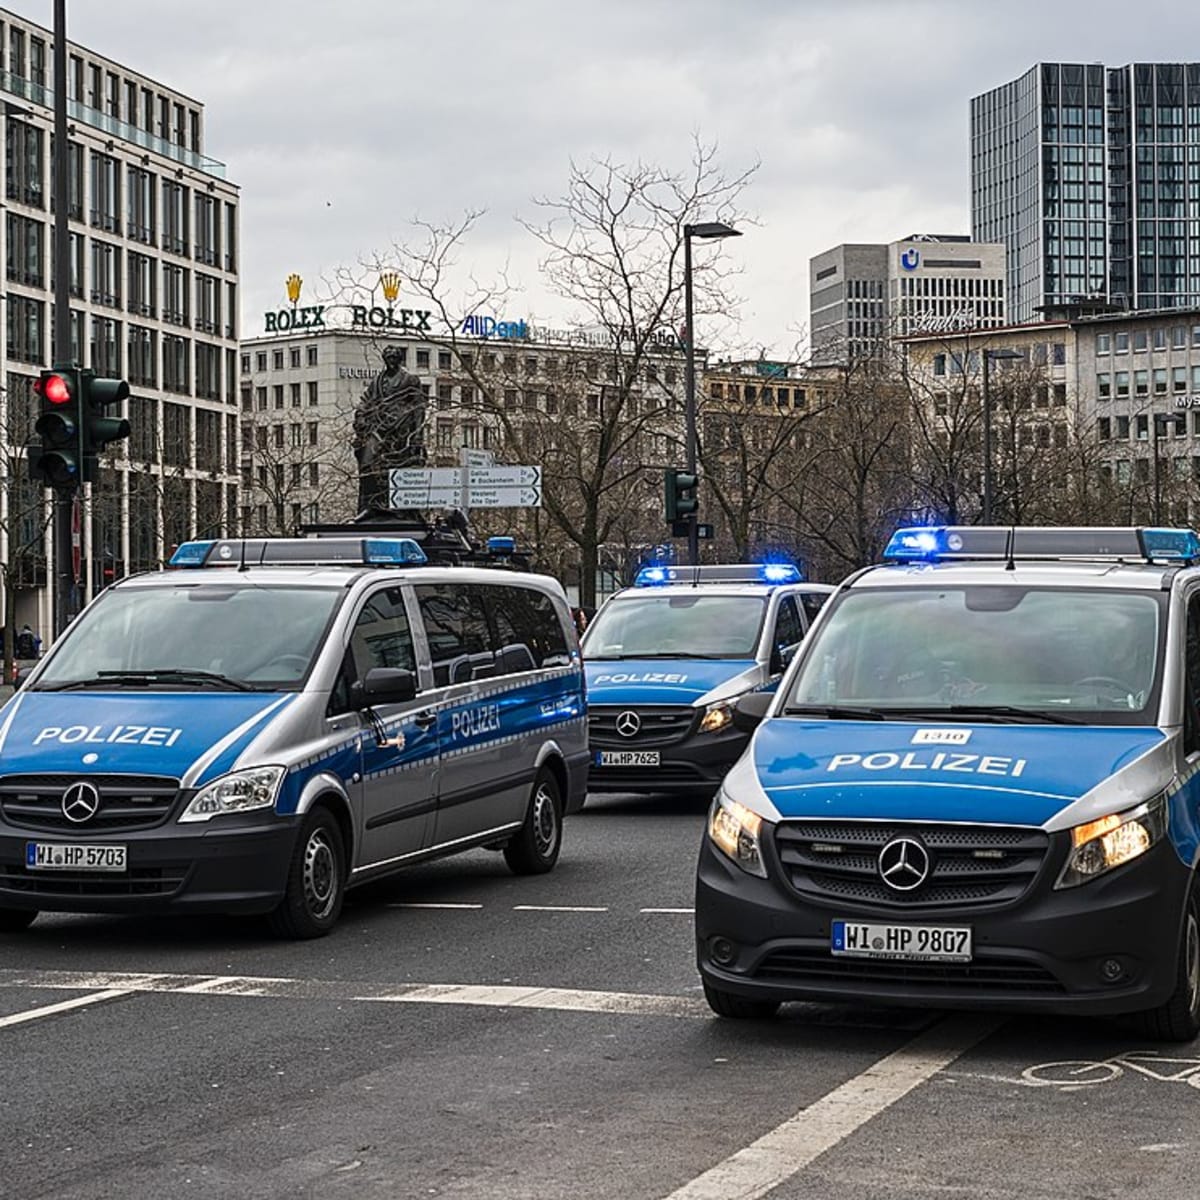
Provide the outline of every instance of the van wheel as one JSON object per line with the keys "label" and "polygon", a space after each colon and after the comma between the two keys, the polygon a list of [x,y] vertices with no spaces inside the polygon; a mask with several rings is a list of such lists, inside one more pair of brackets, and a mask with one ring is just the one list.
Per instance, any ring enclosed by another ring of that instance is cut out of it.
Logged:
{"label": "van wheel", "polygon": [[0,909],[0,933],[14,933],[23,931],[31,925],[38,915],[38,910]]}
{"label": "van wheel", "polygon": [[562,839],[562,803],[556,778],[549,770],[542,768],[535,779],[524,821],[521,827],[504,848],[505,859],[510,869],[518,875],[525,875],[546,873],[554,867],[560,852]]}
{"label": "van wheel", "polygon": [[1166,1003],[1159,1007],[1136,1015],[1143,1034],[1155,1040],[1174,1042],[1189,1042],[1200,1033],[1200,885],[1194,880],[1191,887],[1185,912],[1179,950],[1175,990]]}
{"label": "van wheel", "polygon": [[271,926],[278,935],[293,939],[309,939],[326,935],[337,921],[344,899],[346,879],[346,856],[340,827],[329,809],[318,807],[309,814],[302,826],[289,868],[284,899],[270,915]]}
{"label": "van wheel", "polygon": [[713,1012],[722,1017],[734,1019],[769,1019],[776,1014],[780,1006],[779,1001],[751,999],[716,988],[706,981],[702,981],[706,1000]]}

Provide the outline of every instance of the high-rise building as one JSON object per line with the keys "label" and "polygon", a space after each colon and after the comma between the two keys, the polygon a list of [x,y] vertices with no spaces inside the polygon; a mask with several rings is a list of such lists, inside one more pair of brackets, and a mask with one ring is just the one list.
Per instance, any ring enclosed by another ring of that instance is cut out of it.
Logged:
{"label": "high-rise building", "polygon": [[971,171],[972,237],[1007,245],[1009,318],[1018,323],[1061,312],[1185,308],[1200,305],[1200,227],[1188,217],[1200,201],[1200,63],[1137,63],[1110,69],[1101,64],[1039,63],[1021,76],[971,100]]}
{"label": "high-rise building", "polygon": [[848,363],[879,353],[892,338],[914,333],[997,327],[1006,319],[1004,246],[975,244],[963,235],[916,234],[890,244],[846,244],[832,248],[810,260],[810,328],[813,362],[829,364]]}
{"label": "high-rise building", "polygon": [[[76,572],[81,602],[123,573],[159,566],[172,545],[200,533],[216,536],[235,525],[238,507],[238,190],[226,178],[225,166],[205,153],[203,104],[181,92],[80,46],[68,44],[68,117],[71,358],[103,375],[127,378],[133,392],[122,413],[132,423],[132,439],[115,444],[79,505]],[[21,450],[31,439],[37,404],[30,385],[53,358],[53,92],[51,31],[0,9],[0,77],[5,213],[0,226],[6,272],[2,377],[6,394],[0,433],[6,468],[0,475],[0,553],[8,611],[48,636],[52,623],[47,577],[52,568],[46,518],[47,495],[30,477]]]}

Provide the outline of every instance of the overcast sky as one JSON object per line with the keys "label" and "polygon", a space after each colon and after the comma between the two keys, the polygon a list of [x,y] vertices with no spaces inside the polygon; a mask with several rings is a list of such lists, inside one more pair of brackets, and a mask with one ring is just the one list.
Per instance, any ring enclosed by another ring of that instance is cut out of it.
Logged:
{"label": "overcast sky", "polygon": [[[708,331],[733,343],[785,354],[807,322],[807,261],[839,242],[889,242],[913,232],[969,232],[968,108],[971,96],[1014,77],[1039,60],[1125,62],[1200,58],[1200,12],[1179,0],[831,0],[611,0],[593,5],[557,0],[68,0],[68,37],[196,97],[206,106],[207,153],[227,163],[229,178],[241,187],[243,336],[262,333],[261,313],[283,303],[285,277],[294,270],[313,283],[336,268],[385,251],[415,216],[435,222],[487,208],[464,263],[484,278],[504,263],[526,293],[523,315],[566,324],[574,315],[539,285],[537,248],[514,218],[533,213],[532,197],[561,193],[571,160],[602,154],[684,168],[694,135],[716,143],[729,173],[762,163],[743,203],[759,224],[727,247],[742,272],[738,330]],[[5,0],[8,7],[50,27],[52,0]]]}

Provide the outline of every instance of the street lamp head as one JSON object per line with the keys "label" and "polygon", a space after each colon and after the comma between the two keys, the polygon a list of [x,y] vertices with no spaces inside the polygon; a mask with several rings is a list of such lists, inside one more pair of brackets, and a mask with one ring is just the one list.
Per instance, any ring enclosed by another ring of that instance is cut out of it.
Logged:
{"label": "street lamp head", "polygon": [[741,236],[741,232],[721,222],[704,222],[696,224],[683,226],[685,237],[707,239],[717,239],[737,236]]}

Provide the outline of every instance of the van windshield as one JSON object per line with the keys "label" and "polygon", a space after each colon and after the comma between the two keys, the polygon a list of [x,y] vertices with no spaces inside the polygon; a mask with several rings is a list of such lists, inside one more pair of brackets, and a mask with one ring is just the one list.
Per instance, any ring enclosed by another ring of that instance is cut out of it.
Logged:
{"label": "van windshield", "polygon": [[846,591],[811,636],[783,708],[797,715],[831,709],[830,716],[933,716],[974,720],[1068,721],[1095,724],[1154,724],[1160,687],[1165,600],[1162,593],[1112,590],[1026,589],[1008,585]]}
{"label": "van windshield", "polygon": [[648,594],[613,600],[604,606],[589,626],[583,642],[583,656],[589,660],[649,658],[672,658],[753,659],[757,645],[765,606],[763,597],[750,595],[706,595],[697,593]]}
{"label": "van windshield", "polygon": [[298,690],[310,670],[333,613],[345,591],[339,588],[183,584],[173,587],[120,587],[110,590],[74,622],[60,646],[56,646],[33,687],[39,691],[75,688],[168,686],[175,688],[250,690]]}

